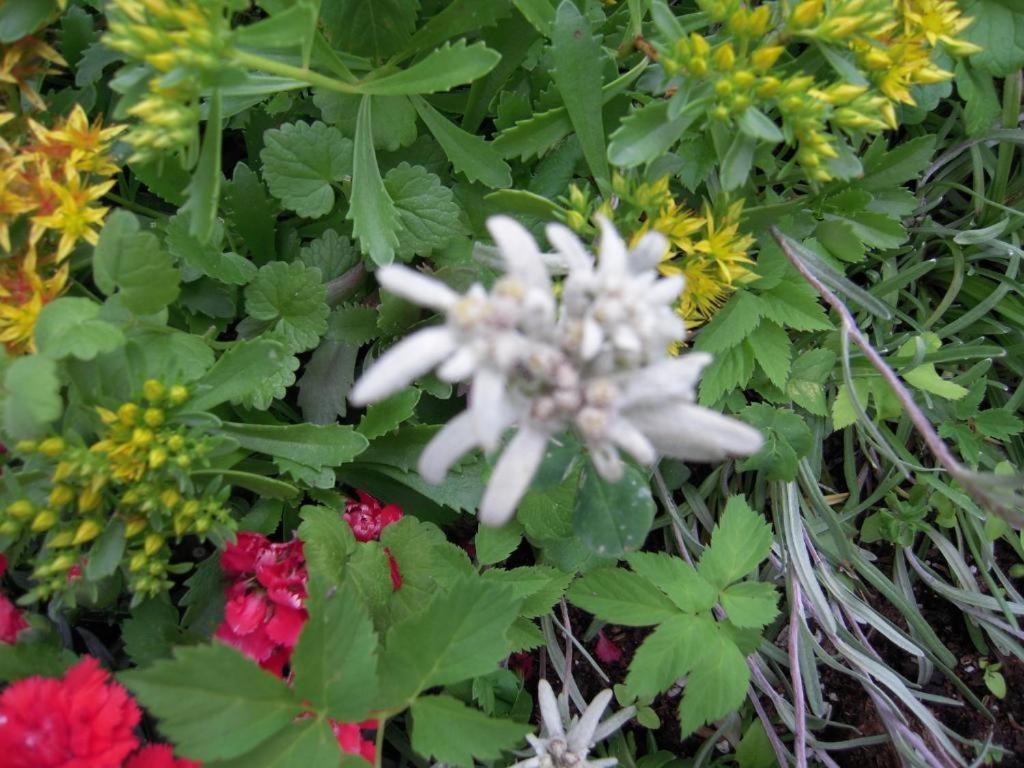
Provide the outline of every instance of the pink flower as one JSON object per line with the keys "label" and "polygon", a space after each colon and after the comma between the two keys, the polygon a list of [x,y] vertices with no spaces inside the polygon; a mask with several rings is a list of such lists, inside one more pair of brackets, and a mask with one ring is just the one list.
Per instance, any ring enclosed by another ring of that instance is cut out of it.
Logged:
{"label": "pink flower", "polygon": [[240,533],[235,544],[229,544],[221,558],[222,569],[234,580],[226,589],[225,617],[214,636],[233,646],[268,670],[282,676],[308,614],[303,606],[307,593],[308,574],[306,570],[301,541],[295,540],[284,543],[274,543],[260,534]]}
{"label": "pink flower", "polygon": [[[0,592],[0,643],[9,644],[16,643],[18,635],[29,626],[23,614],[7,596]],[[6,556],[0,553],[0,578],[5,572],[8,564]]]}
{"label": "pink flower", "polygon": [[357,490],[358,500],[346,500],[343,517],[350,526],[358,541],[365,542],[372,540],[378,540],[383,528],[402,519],[403,515],[401,508],[394,504],[383,505],[379,500],[362,490]]}
{"label": "pink flower", "polygon": [[595,654],[600,661],[607,664],[613,664],[619,662],[622,658],[623,652],[616,643],[606,636],[603,630],[599,630],[595,647]]}
{"label": "pink flower", "polygon": [[343,723],[331,720],[331,728],[343,752],[350,754],[360,755],[372,765],[375,764],[376,746],[374,741],[363,738],[363,730],[372,730],[378,727],[378,720],[368,720],[361,723]]}
{"label": "pink flower", "polygon": [[179,758],[175,758],[171,746],[164,744],[148,745],[132,755],[124,765],[124,768],[201,768],[201,763]]}
{"label": "pink flower", "polygon": [[63,679],[31,677],[13,683],[0,696],[0,752],[5,768],[121,768],[125,759],[139,744],[133,730],[140,721],[140,710],[124,688],[110,681],[107,674],[93,657],[86,657],[66,672]]}

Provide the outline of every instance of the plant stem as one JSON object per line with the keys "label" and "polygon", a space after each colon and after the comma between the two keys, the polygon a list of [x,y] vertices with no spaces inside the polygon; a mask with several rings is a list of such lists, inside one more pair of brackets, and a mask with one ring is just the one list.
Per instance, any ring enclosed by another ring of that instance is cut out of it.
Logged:
{"label": "plant stem", "polygon": [[803,685],[802,675],[799,662],[799,629],[803,619],[802,612],[802,595],[799,581],[790,568],[791,605],[788,645],[788,652],[790,664],[790,675],[793,688],[793,697],[795,726],[794,743],[796,768],[807,768],[806,706]]}
{"label": "plant stem", "polygon": [[382,756],[384,739],[385,727],[387,719],[385,716],[378,719],[378,724],[375,739],[375,768],[381,768],[382,764]]}
{"label": "plant stem", "polygon": [[[1005,78],[1003,89],[1002,129],[1014,129],[1018,128],[1021,104],[1022,84],[1022,74],[1020,70]],[[999,146],[997,157],[997,163],[992,192],[989,197],[998,202],[1005,203],[1006,194],[1012,165],[1015,153],[1015,147],[1013,143],[1003,141]],[[989,218],[993,221],[998,212],[991,210]]]}
{"label": "plant stem", "polygon": [[251,68],[305,82],[310,85],[348,94],[355,94],[361,92],[357,86],[321,74],[308,69],[287,64],[271,58],[236,50],[233,55],[237,62]]}

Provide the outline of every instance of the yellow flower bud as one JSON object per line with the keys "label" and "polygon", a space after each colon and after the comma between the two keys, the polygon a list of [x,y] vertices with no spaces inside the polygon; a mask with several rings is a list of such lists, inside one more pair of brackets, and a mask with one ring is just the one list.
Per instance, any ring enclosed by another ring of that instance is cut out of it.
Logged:
{"label": "yellow flower bud", "polygon": [[118,420],[118,416],[114,412],[102,407],[97,407],[96,410],[103,424],[108,425],[112,424]]}
{"label": "yellow flower bud", "polygon": [[180,435],[176,434],[171,436],[167,439],[166,446],[172,451],[177,452],[182,450],[185,446],[185,439]]}
{"label": "yellow flower bud", "polygon": [[144,540],[144,550],[147,555],[153,555],[163,546],[163,537],[159,534],[154,532],[147,535]]}
{"label": "yellow flower bud", "polygon": [[168,398],[172,405],[180,405],[187,400],[189,393],[187,388],[182,385],[173,385],[168,392]]}
{"label": "yellow flower bud", "polygon": [[68,530],[61,530],[47,539],[47,546],[51,548],[61,548],[73,545],[74,533]]}
{"label": "yellow flower bud", "polygon": [[153,441],[153,433],[149,429],[138,427],[133,430],[131,440],[131,444],[137,447],[146,447]]}
{"label": "yellow flower bud", "polygon": [[173,526],[176,536],[181,537],[189,528],[192,522],[187,518],[179,513],[173,520]]}
{"label": "yellow flower bud", "polygon": [[54,486],[49,495],[49,503],[54,506],[59,507],[69,504],[74,498],[74,490],[68,486],[60,484]]}
{"label": "yellow flower bud", "polygon": [[791,22],[802,27],[809,26],[819,19],[823,11],[822,0],[802,0],[794,9],[790,18]]}
{"label": "yellow flower bud", "polygon": [[694,57],[687,62],[687,64],[692,74],[699,77],[706,75],[708,71],[707,59]]}
{"label": "yellow flower bud", "polygon": [[0,534],[13,536],[17,534],[19,530],[19,526],[14,520],[7,520],[0,524]]}
{"label": "yellow flower bud", "polygon": [[167,451],[161,447],[157,447],[150,450],[148,456],[148,464],[150,468],[157,469],[165,464],[168,457]]}
{"label": "yellow flower bud", "polygon": [[713,109],[711,113],[713,118],[720,120],[727,120],[729,117],[729,111],[727,107],[723,105],[718,105]]}
{"label": "yellow flower bud", "polygon": [[35,517],[31,525],[31,530],[35,532],[45,532],[54,526],[59,520],[57,513],[52,510],[41,510]]}
{"label": "yellow flower bud", "polygon": [[711,46],[703,36],[695,32],[690,34],[690,40],[694,54],[695,56],[705,57],[711,52]]}
{"label": "yellow flower bud", "polygon": [[165,393],[164,385],[160,382],[154,379],[150,379],[145,382],[143,386],[143,393],[146,400],[150,402],[155,402],[161,399]]}
{"label": "yellow flower bud", "polygon": [[205,533],[209,528],[211,524],[211,520],[207,517],[201,517],[196,520],[193,527],[199,533]]}
{"label": "yellow flower bud", "polygon": [[721,97],[727,97],[732,91],[732,85],[728,80],[723,78],[718,80],[715,84],[714,89],[717,95]]}
{"label": "yellow flower bud", "polygon": [[784,50],[784,46],[765,46],[757,49],[751,54],[751,59],[756,68],[762,71],[770,69],[777,61]]}
{"label": "yellow flower bud", "polygon": [[180,514],[187,517],[194,517],[200,511],[201,505],[197,500],[191,499],[186,501],[181,510]]}
{"label": "yellow flower bud", "polygon": [[135,572],[139,571],[145,567],[148,561],[148,558],[146,554],[142,552],[138,552],[133,555],[129,563],[129,569],[131,572]]}
{"label": "yellow flower bud", "polygon": [[8,505],[6,510],[7,514],[17,519],[26,519],[35,513],[35,506],[29,501],[24,499],[20,499]]}
{"label": "yellow flower bud", "polygon": [[192,462],[191,457],[184,455],[180,455],[175,458],[175,463],[179,468],[184,469],[188,468]]}
{"label": "yellow flower bud", "polygon": [[169,488],[160,493],[160,500],[165,507],[172,508],[180,501],[180,495],[174,488]]}
{"label": "yellow flower bud", "polygon": [[718,47],[714,52],[713,58],[717,68],[723,71],[731,69],[734,66],[736,59],[735,53],[731,43],[726,42]]}
{"label": "yellow flower bud", "polygon": [[32,453],[37,449],[37,445],[36,441],[28,440],[21,440],[16,443],[15,447],[18,452],[27,453]]}
{"label": "yellow flower bud", "polygon": [[119,407],[117,412],[118,420],[125,426],[133,426],[136,422],[139,410],[139,406],[134,403],[124,403]]}
{"label": "yellow flower bud", "polygon": [[73,474],[73,467],[71,463],[65,461],[61,461],[57,465],[54,471],[52,478],[54,482],[60,482],[72,474]]}
{"label": "yellow flower bud", "polygon": [[750,26],[749,32],[752,37],[763,37],[767,30],[770,20],[770,7],[767,5],[761,5],[751,13],[749,22]]}
{"label": "yellow flower bud", "polygon": [[867,90],[866,86],[845,83],[835,85],[828,89],[826,96],[827,100],[834,104],[840,104],[849,102],[862,94]]}
{"label": "yellow flower bud", "polygon": [[127,520],[125,532],[127,537],[132,538],[148,528],[147,520],[142,517],[132,517]]}
{"label": "yellow flower bud", "polygon": [[59,437],[52,437],[44,440],[39,444],[38,449],[40,453],[50,458],[54,458],[63,452],[65,448],[65,443],[63,439]]}
{"label": "yellow flower bud", "polygon": [[95,510],[99,505],[101,497],[100,490],[91,486],[81,491],[78,498],[78,509],[80,513],[86,513]]}
{"label": "yellow flower bud", "polygon": [[102,526],[95,520],[88,519],[83,521],[78,527],[73,538],[72,543],[78,545],[89,542],[97,537],[102,531]]}
{"label": "yellow flower bud", "polygon": [[732,81],[738,88],[746,90],[752,86],[756,80],[756,76],[750,70],[744,69],[735,72],[732,76]]}
{"label": "yellow flower bud", "polygon": [[147,409],[144,414],[144,421],[148,426],[153,428],[161,426],[165,420],[164,412],[158,408],[152,407]]}
{"label": "yellow flower bud", "polygon": [[76,560],[75,554],[65,553],[52,560],[48,569],[51,572],[61,572],[69,570],[75,564]]}

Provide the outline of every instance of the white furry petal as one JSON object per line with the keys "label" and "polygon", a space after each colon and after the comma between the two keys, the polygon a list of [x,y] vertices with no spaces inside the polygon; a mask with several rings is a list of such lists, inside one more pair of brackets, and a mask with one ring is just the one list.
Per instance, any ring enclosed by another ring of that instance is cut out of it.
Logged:
{"label": "white furry petal", "polygon": [[378,269],[376,275],[378,282],[388,291],[413,303],[440,311],[446,310],[458,299],[458,294],[439,280],[401,265],[388,265]]}
{"label": "white furry petal", "polygon": [[494,527],[501,526],[512,517],[520,501],[525,494],[543,458],[549,436],[527,424],[521,427],[505,448],[491,476],[480,505],[479,516],[481,523]]}
{"label": "white furry petal", "polygon": [[380,400],[400,390],[431,369],[451,354],[457,346],[451,330],[443,326],[423,329],[407,337],[392,347],[365,372],[353,388],[349,398],[353,404],[359,406]]}

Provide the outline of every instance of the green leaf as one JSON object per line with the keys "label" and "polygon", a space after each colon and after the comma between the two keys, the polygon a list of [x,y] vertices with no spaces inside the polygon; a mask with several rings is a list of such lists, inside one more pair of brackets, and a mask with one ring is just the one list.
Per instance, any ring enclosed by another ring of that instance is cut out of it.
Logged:
{"label": "green leaf", "polygon": [[188,213],[190,223],[189,232],[202,244],[208,243],[213,234],[217,215],[222,177],[221,169],[222,159],[222,137],[221,96],[219,88],[214,88],[208,100],[209,110],[201,147],[198,162],[186,191],[187,199],[180,211]]}
{"label": "green leaf", "polygon": [[113,351],[125,343],[124,335],[118,327],[97,318],[101,308],[90,299],[74,297],[61,297],[45,305],[37,318],[34,332],[38,353],[56,360],[72,356],[82,360],[92,360],[99,354]]}
{"label": "green leaf", "polygon": [[258,410],[267,410],[275,399],[283,399],[286,395],[288,388],[295,383],[296,378],[295,373],[300,366],[299,358],[294,355],[288,355],[281,358],[276,369],[254,384],[253,389],[238,398],[234,398],[231,402],[240,403],[246,407]]}
{"label": "green leaf", "polygon": [[824,385],[835,366],[836,354],[830,350],[819,349],[806,352],[794,360],[790,373],[790,378],[785,388],[787,395],[798,405],[819,416],[827,416],[827,409]]}
{"label": "green leaf", "polygon": [[594,37],[590,24],[571,0],[564,0],[557,8],[552,34],[551,54],[554,65],[553,78],[591,171],[600,186],[606,188],[610,183],[610,178],[603,121],[602,72],[601,62],[603,58],[601,47]]}
{"label": "green leaf", "polygon": [[[372,128],[373,146],[379,150],[395,151],[412,143],[417,139],[416,112],[408,97],[402,96],[376,96],[372,98],[374,119]],[[346,94],[333,91],[315,90],[314,102],[320,109],[325,121],[336,126],[347,136],[354,136],[356,132],[360,102],[363,97],[357,94]]]}
{"label": "green leaf", "polygon": [[651,528],[656,510],[647,479],[635,467],[624,465],[622,478],[614,483],[605,480],[588,464],[583,471],[574,509],[573,528],[576,534],[587,547],[598,555],[618,555],[642,546]]}
{"label": "green leaf", "polygon": [[752,139],[774,143],[783,141],[783,133],[776,124],[767,115],[751,105],[745,111],[738,122],[739,129],[747,136]]}
{"label": "green leaf", "polygon": [[637,552],[629,554],[626,558],[634,572],[655,585],[670,598],[680,610],[690,613],[696,613],[709,610],[716,604],[717,590],[710,584],[690,565],[681,559],[664,552]]}
{"label": "green leaf", "polygon": [[78,661],[73,653],[61,647],[42,642],[30,643],[22,640],[14,644],[0,643],[0,682],[11,682],[32,676],[49,677],[61,677],[68,667]]}
{"label": "green leaf", "polygon": [[730,622],[739,628],[761,628],[773,621],[778,614],[778,593],[771,584],[748,581],[731,585],[722,591],[721,600]]}
{"label": "green leaf", "polygon": [[740,345],[729,349],[723,353],[716,354],[710,365],[704,369],[701,379],[699,401],[703,405],[710,405],[726,394],[736,389],[745,387],[753,374],[754,366],[753,355],[748,345]]}
{"label": "green leaf", "polygon": [[760,718],[753,718],[736,748],[735,755],[739,768],[774,768],[777,764],[774,751]]}
{"label": "green leaf", "polygon": [[1007,76],[1024,66],[1024,19],[1013,2],[1002,0],[965,0],[961,5],[965,15],[974,18],[973,23],[962,33],[962,37],[983,49],[970,57],[970,64],[980,71],[996,77]]}
{"label": "green leaf", "polygon": [[628,626],[645,626],[657,624],[679,614],[679,610],[670,599],[646,579],[639,575],[622,569],[605,567],[587,572],[570,587],[567,595],[573,604],[607,621]]}
{"label": "green leaf", "polygon": [[504,751],[510,751],[518,747],[526,734],[532,730],[529,725],[508,720],[493,719],[447,695],[422,696],[414,702],[411,708],[412,720],[412,746],[418,755],[431,757],[443,763],[470,768],[475,765],[474,759],[488,761],[499,759]]}
{"label": "green leaf", "polygon": [[355,305],[344,305],[335,309],[329,319],[329,327],[327,333],[327,338],[336,341],[358,346],[366,343],[378,335],[378,328],[377,323],[378,313],[374,308]]}
{"label": "green leaf", "polygon": [[757,146],[757,140],[742,132],[738,132],[733,139],[722,160],[720,175],[722,187],[727,191],[738,189],[747,181],[753,164],[754,152]]}
{"label": "green leaf", "polygon": [[93,277],[97,287],[107,295],[117,292],[123,305],[132,312],[139,314],[151,314],[157,312],[176,298],[179,290],[179,275],[170,258],[160,247],[158,239],[150,232],[141,232],[137,218],[120,208],[109,215],[103,228],[93,254]]}
{"label": "green leaf", "polygon": [[321,21],[326,35],[337,48],[358,56],[385,58],[401,50],[410,40],[416,27],[419,0],[323,0],[321,6]]}
{"label": "green leaf", "polygon": [[549,566],[524,566],[510,569],[491,569],[482,574],[485,580],[512,586],[514,597],[524,599],[519,615],[529,618],[539,617],[547,614],[555,603],[560,600],[573,575]]}
{"label": "green leaf", "polygon": [[273,334],[283,337],[291,353],[304,351],[317,347],[320,336],[327,331],[327,318],[330,311],[326,303],[326,290],[321,281],[319,270],[305,266],[300,262],[287,263],[278,261],[269,263],[260,268],[254,280],[245,289],[246,312],[255,319],[274,323]]}
{"label": "green leaf", "polygon": [[869,191],[881,190],[897,186],[917,179],[930,162],[935,150],[936,137],[931,134],[906,141],[901,141],[892,149],[886,152],[869,155],[871,159],[865,162],[864,177],[858,181],[858,188]]}
{"label": "green leaf", "polygon": [[801,278],[791,279],[786,278],[770,289],[758,295],[758,304],[764,317],[784,327],[802,331],[821,330],[831,330],[833,326],[829,321],[815,290]]}
{"label": "green leaf", "polygon": [[716,630],[714,621],[708,616],[675,615],[666,620],[644,639],[631,660],[625,684],[631,694],[641,698],[652,698],[673,686],[678,679],[690,674],[701,654],[701,649],[714,640]]}
{"label": "green leaf", "polygon": [[299,256],[300,260],[309,267],[320,270],[321,280],[326,283],[339,277],[357,264],[359,260],[358,254],[351,240],[332,229],[328,229],[320,236],[301,248]]}
{"label": "green leaf", "polygon": [[171,657],[174,645],[180,642],[181,633],[178,626],[179,618],[177,609],[167,598],[149,598],[133,608],[130,617],[122,623],[121,633],[126,653],[137,667],[146,667],[159,660]]}
{"label": "green leaf", "polygon": [[279,368],[281,359],[286,356],[286,350],[279,342],[263,339],[257,339],[237,343],[225,352],[195,387],[196,394],[188,403],[189,409],[197,411],[209,410],[224,402],[245,396],[258,387],[262,379],[273,375]]}
{"label": "green leaf", "polygon": [[290,460],[318,471],[325,467],[336,467],[352,460],[366,449],[368,441],[352,427],[347,425],[326,425],[304,424],[277,425],[224,422],[218,431],[235,439],[244,449]]}
{"label": "green leaf", "polygon": [[304,419],[315,424],[330,424],[347,413],[347,396],[354,382],[356,360],[358,348],[350,344],[334,341],[328,336],[323,339],[308,361],[299,380],[297,401]]}
{"label": "green leaf", "polygon": [[717,311],[710,322],[696,335],[695,350],[718,353],[736,346],[749,336],[759,324],[763,311],[763,307],[759,297],[747,291],[737,291],[721,309]]}
{"label": "green leaf", "polygon": [[482,565],[492,565],[502,562],[514,551],[519,547],[523,536],[523,527],[517,520],[513,520],[499,528],[483,526],[479,527],[474,538],[474,544],[478,562]]}
{"label": "green leaf", "polygon": [[461,173],[470,181],[477,181],[491,188],[500,188],[509,187],[512,182],[510,168],[497,151],[482,137],[467,132],[453,124],[421,97],[412,97],[411,101],[420,117],[443,149],[456,171]]}
{"label": "green leaf", "polygon": [[1001,112],[1001,105],[992,76],[976,70],[964,61],[959,61],[955,69],[957,90],[966,103],[964,110],[964,123],[968,136],[979,136],[990,130],[998,120]]}
{"label": "green leaf", "polygon": [[546,37],[550,36],[555,20],[555,11],[550,0],[513,0],[514,5],[536,30]]}
{"label": "green leaf", "polygon": [[370,406],[364,414],[357,428],[360,433],[369,441],[393,431],[411,417],[420,398],[421,391],[414,388],[407,388],[383,400]]}
{"label": "green leaf", "polygon": [[[839,387],[837,394],[832,406],[832,413],[833,429],[838,430],[851,425],[857,421],[859,413],[855,406],[849,388],[843,382]],[[868,382],[864,379],[853,379],[854,393],[862,408],[867,408],[869,395]]]}
{"label": "green leaf", "polygon": [[4,398],[3,403],[3,424],[5,433],[15,440],[36,438],[45,432],[49,423],[60,417],[63,412],[63,401],[60,395],[61,383],[57,373],[57,365],[52,359],[40,356],[24,356],[16,359],[7,366],[3,381]]}
{"label": "green leaf", "polygon": [[136,696],[142,705],[160,720],[161,731],[174,742],[179,754],[194,760],[214,760],[235,757],[253,748],[287,726],[304,709],[283,681],[264,670],[229,645],[216,643],[209,645],[176,648],[173,660],[159,661],[146,669],[123,672],[118,677]]}
{"label": "green leaf", "polygon": [[232,179],[224,185],[223,208],[234,230],[238,232],[249,252],[258,264],[273,260],[276,254],[276,222],[278,211],[278,204],[268,194],[266,189],[256,173],[243,162],[239,162],[234,167]]}
{"label": "green leaf", "polygon": [[398,72],[374,78],[367,78],[359,83],[358,88],[361,93],[376,95],[410,95],[436,93],[469,83],[486,74],[499,62],[501,56],[481,43],[467,45],[464,39],[453,44],[447,43],[411,66]]}
{"label": "green leaf", "polygon": [[750,674],[743,655],[734,643],[720,629],[705,638],[699,656],[688,678],[679,710],[681,735],[685,738],[702,725],[724,717],[738,708],[744,701],[749,683]]}
{"label": "green leaf", "polygon": [[6,0],[0,8],[0,43],[8,44],[19,40],[31,34],[46,23],[59,10],[55,0]]}
{"label": "green leaf", "polygon": [[685,109],[673,119],[668,118],[669,100],[662,99],[654,101],[634,111],[624,118],[611,137],[608,147],[608,158],[614,165],[627,168],[651,162],[665,154],[701,113],[697,108]]}
{"label": "green leaf", "polygon": [[447,40],[467,32],[478,32],[497,23],[509,15],[511,6],[510,0],[449,0],[449,2],[419,28],[404,50],[409,53],[433,48]]}
{"label": "green leaf", "polygon": [[784,388],[790,375],[792,352],[792,344],[786,331],[774,323],[765,321],[760,323],[747,339],[746,343],[750,346],[753,356],[772,384],[780,388]]}
{"label": "green leaf", "polygon": [[421,611],[391,626],[380,662],[382,695],[378,706],[387,707],[409,705],[421,691],[434,686],[456,683],[491,671],[509,652],[508,631],[518,615],[519,601],[513,599],[508,588],[484,582],[474,577],[462,577],[449,590],[436,593]]}
{"label": "green leaf", "polygon": [[90,581],[97,581],[114,573],[120,564],[126,546],[125,527],[124,521],[117,519],[108,521],[99,537],[95,540],[89,550],[84,569],[84,577]]}
{"label": "green leaf", "polygon": [[740,463],[740,471],[761,470],[769,480],[791,480],[796,477],[798,460],[810,452],[812,441],[812,435],[804,419],[790,411],[776,408],[765,404],[747,406],[741,413],[744,421],[761,431],[765,442],[760,450]]}
{"label": "green leaf", "polygon": [[421,166],[414,166],[404,162],[387,172],[384,181],[384,187],[393,204],[401,226],[397,233],[398,244],[396,253],[398,257],[407,260],[416,255],[425,256],[448,245],[453,238],[465,232],[460,220],[460,210],[451,189],[443,185],[438,177]]}
{"label": "green leaf", "polygon": [[1012,436],[1024,432],[1024,422],[1010,410],[1006,408],[997,408],[979,412],[973,418],[976,429],[987,437],[1002,440],[1009,440]]}
{"label": "green leaf", "polygon": [[397,210],[384,185],[380,173],[372,143],[372,124],[371,97],[364,96],[359,107],[355,140],[350,206],[346,218],[353,222],[353,235],[358,238],[362,249],[377,265],[382,266],[392,262],[399,243],[397,232],[401,224]]}
{"label": "green leaf", "polygon": [[275,129],[268,130],[264,135],[264,147],[260,154],[263,166],[262,172],[271,192],[287,208],[304,217],[317,218],[328,213],[335,204],[335,192],[331,184],[353,174],[353,143],[336,129],[318,121],[311,124],[301,121],[294,123],[286,123]]}
{"label": "green leaf", "polygon": [[343,519],[340,513],[320,506],[307,506],[301,508],[302,521],[298,529],[299,535],[303,542],[303,551],[312,580],[329,584],[340,585],[346,562],[356,549],[356,541],[350,527]]}
{"label": "green leaf", "polygon": [[301,699],[310,703],[314,709],[342,722],[356,722],[366,719],[377,690],[377,639],[369,614],[350,587],[332,591],[326,596],[311,592],[307,605],[309,617],[304,625],[291,660],[294,693]]}
{"label": "green leaf", "polygon": [[[298,766],[305,768],[338,768],[339,764],[349,765],[342,759],[341,750],[329,724],[324,719],[307,717],[292,723],[277,732],[253,750],[234,759],[216,763],[216,768],[294,768]],[[359,760],[348,768],[369,765],[365,761]]]}
{"label": "green leaf", "polygon": [[699,564],[699,574],[720,589],[724,589],[730,584],[748,574],[769,555],[772,541],[772,529],[762,516],[751,509],[742,495],[730,497],[723,513],[712,533],[711,544],[702,554]]}
{"label": "green leaf", "polygon": [[[166,244],[172,255],[176,256],[183,264],[201,274],[230,285],[245,285],[256,275],[257,267],[247,259],[237,254],[223,251],[224,228],[220,220],[216,221],[210,238],[206,243],[202,243],[189,232],[189,218],[181,213],[169,218],[166,228]],[[186,271],[186,279],[194,279],[196,275],[189,275]]]}

